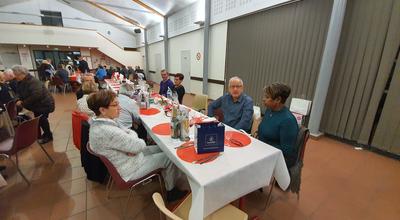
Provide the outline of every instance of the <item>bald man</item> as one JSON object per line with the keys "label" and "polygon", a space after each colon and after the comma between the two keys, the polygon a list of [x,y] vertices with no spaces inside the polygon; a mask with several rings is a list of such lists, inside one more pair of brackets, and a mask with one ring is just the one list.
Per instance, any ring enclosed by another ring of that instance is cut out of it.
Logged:
{"label": "bald man", "polygon": [[224,115],[223,123],[224,123],[236,129],[242,129],[248,132],[251,130],[252,119],[254,110],[253,109],[253,102],[252,98],[243,93],[244,88],[243,81],[238,77],[232,77],[229,81],[229,93],[227,93],[210,104],[208,108],[208,116],[214,116],[214,111],[220,108]]}

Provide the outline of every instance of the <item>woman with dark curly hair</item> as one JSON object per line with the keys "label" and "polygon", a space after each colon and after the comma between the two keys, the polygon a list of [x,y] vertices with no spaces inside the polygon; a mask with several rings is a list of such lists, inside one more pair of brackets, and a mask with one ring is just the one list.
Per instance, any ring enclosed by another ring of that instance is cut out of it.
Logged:
{"label": "woman with dark curly hair", "polygon": [[264,104],[267,108],[264,115],[263,119],[258,128],[258,135],[260,140],[279,149],[283,152],[287,167],[290,168],[295,164],[297,157],[297,150],[295,145],[299,128],[296,119],[285,105],[285,103],[291,92],[290,86],[280,83],[274,83],[265,87],[263,100]]}

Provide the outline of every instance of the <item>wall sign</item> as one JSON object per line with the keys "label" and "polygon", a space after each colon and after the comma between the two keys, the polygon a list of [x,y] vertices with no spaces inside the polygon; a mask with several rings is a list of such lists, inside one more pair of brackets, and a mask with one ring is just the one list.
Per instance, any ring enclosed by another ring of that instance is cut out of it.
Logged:
{"label": "wall sign", "polygon": [[201,53],[199,52],[197,52],[196,57],[197,60],[200,60],[201,58]]}

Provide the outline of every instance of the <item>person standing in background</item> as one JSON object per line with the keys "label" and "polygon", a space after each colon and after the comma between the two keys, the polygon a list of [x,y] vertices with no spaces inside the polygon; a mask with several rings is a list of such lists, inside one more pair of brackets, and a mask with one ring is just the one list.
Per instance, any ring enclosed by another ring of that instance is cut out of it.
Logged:
{"label": "person standing in background", "polygon": [[84,60],[82,56],[80,56],[79,59],[78,69],[83,73],[90,72],[90,70],[88,66],[88,63]]}
{"label": "person standing in background", "polygon": [[43,134],[41,134],[38,142],[41,144],[47,143],[53,140],[53,136],[50,129],[50,125],[48,120],[49,114],[55,110],[55,103],[54,99],[48,90],[46,89],[44,84],[30,74],[29,75],[28,69],[21,65],[15,65],[12,69],[18,82],[17,88],[18,100],[16,104],[18,107],[22,107],[27,109],[33,112],[35,117],[41,116],[39,120],[39,127],[43,130]]}
{"label": "person standing in background", "polygon": [[59,64],[56,72],[55,75],[56,76],[62,79],[64,83],[69,83],[69,76],[67,70],[64,69],[64,65],[63,64]]}

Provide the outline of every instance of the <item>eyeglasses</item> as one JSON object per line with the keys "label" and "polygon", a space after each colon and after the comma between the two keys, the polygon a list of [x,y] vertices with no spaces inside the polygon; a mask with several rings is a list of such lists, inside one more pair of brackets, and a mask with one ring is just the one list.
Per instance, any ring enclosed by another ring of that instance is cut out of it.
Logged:
{"label": "eyeglasses", "polygon": [[230,85],[230,88],[240,88],[244,85]]}

